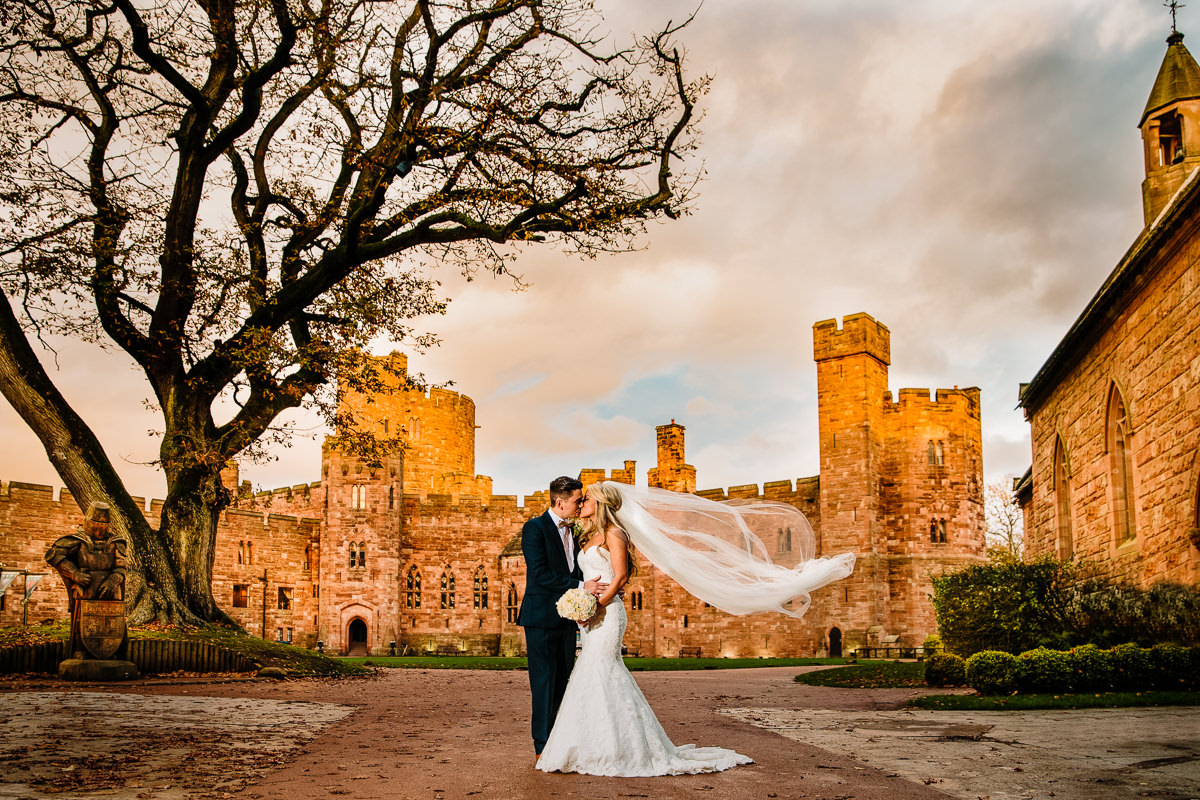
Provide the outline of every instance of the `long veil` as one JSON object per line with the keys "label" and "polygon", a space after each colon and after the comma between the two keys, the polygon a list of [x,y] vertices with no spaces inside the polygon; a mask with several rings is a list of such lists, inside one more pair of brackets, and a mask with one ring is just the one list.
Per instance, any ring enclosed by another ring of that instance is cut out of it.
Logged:
{"label": "long veil", "polygon": [[852,553],[816,558],[816,540],[811,526],[798,508],[778,502],[718,502],[692,495],[605,481],[604,486],[621,494],[622,503],[615,517],[641,555],[699,599],[730,614],[741,615],[773,611],[800,618],[811,605],[810,592],[851,574],[856,560]]}

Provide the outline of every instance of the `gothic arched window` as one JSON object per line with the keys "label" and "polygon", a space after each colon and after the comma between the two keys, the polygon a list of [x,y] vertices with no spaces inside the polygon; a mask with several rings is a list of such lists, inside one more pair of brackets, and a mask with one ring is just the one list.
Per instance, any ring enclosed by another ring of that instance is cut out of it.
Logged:
{"label": "gothic arched window", "polygon": [[476,569],[473,579],[473,608],[478,609],[488,609],[488,580],[482,565]]}
{"label": "gothic arched window", "polygon": [[506,614],[506,618],[508,622],[513,623],[517,622],[518,610],[518,592],[515,583],[510,583],[507,591]]}
{"label": "gothic arched window", "polygon": [[1134,472],[1132,440],[1132,426],[1129,420],[1127,406],[1115,383],[1110,390],[1108,406],[1106,437],[1109,457],[1110,475],[1110,492],[1115,543],[1119,546],[1134,540],[1136,535]]}
{"label": "gothic arched window", "polygon": [[1072,524],[1071,491],[1069,469],[1065,446],[1061,437],[1056,437],[1053,464],[1055,522],[1056,540],[1055,546],[1057,557],[1063,560],[1071,558],[1074,552]]}
{"label": "gothic arched window", "polygon": [[455,576],[447,570],[444,570],[441,576],[440,587],[440,609],[455,609]]}
{"label": "gothic arched window", "polygon": [[421,577],[419,571],[416,566],[411,566],[407,574],[405,589],[405,606],[409,609],[419,609],[421,606]]}

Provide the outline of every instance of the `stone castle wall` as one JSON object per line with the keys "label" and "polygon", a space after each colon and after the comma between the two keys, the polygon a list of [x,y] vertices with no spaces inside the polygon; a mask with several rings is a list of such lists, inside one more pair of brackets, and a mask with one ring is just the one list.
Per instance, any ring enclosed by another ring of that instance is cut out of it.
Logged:
{"label": "stone castle wall", "polygon": [[[523,630],[514,621],[526,580],[519,539],[522,525],[550,504],[546,490],[521,497],[491,495],[491,480],[474,474],[474,404],[462,395],[434,390],[378,399],[343,398],[387,434],[400,418],[406,431],[420,432],[407,450],[375,467],[326,445],[318,482],[251,494],[233,465],[221,476],[227,485],[241,487],[235,505],[223,514],[214,569],[214,597],[249,632],[338,652],[441,652],[518,654],[524,651]],[[932,401],[927,390],[902,390],[895,402],[887,390],[889,331],[865,314],[814,326],[820,414],[821,476],[697,491],[712,500],[758,499],[787,503],[803,511],[813,527],[817,554],[857,553],[858,565],[853,576],[817,593],[808,614],[800,620],[776,614],[734,617],[706,606],[644,561],[626,589],[628,651],[642,655],[802,656],[891,639],[915,645],[934,628],[929,599],[931,575],[983,557],[978,389],[940,390]],[[0,503],[0,562],[38,566],[51,534],[77,523],[78,508],[53,499],[49,488],[12,484]],[[685,428],[675,422],[658,427],[658,463],[649,473],[650,486],[695,490],[695,469],[685,462]],[[775,531],[763,536],[768,551],[785,564],[799,552],[799,532]],[[585,486],[606,479],[636,484],[636,461],[617,468],[580,470]],[[57,584],[30,618],[65,615],[65,598]],[[947,542],[930,541],[930,520],[946,520]],[[941,463],[929,464],[928,442],[941,441]]]}

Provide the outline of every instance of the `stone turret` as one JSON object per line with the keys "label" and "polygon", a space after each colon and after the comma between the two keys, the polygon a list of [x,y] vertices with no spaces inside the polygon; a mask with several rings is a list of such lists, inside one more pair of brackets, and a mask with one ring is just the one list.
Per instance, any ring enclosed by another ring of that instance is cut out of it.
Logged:
{"label": "stone turret", "polygon": [[657,440],[657,467],[648,471],[648,486],[682,492],[693,493],[696,489],[696,471],[694,467],[685,463],[685,427],[677,423],[672,419],[669,425],[656,426]]}
{"label": "stone turret", "polygon": [[1174,30],[1167,39],[1168,47],[1139,124],[1143,140],[1146,177],[1142,185],[1145,226],[1149,228],[1192,172],[1200,166],[1200,67],[1183,44],[1183,34]]}

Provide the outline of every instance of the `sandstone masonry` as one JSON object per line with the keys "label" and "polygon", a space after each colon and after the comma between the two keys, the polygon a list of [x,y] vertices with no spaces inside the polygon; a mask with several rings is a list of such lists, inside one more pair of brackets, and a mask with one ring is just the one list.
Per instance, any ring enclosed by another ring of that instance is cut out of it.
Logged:
{"label": "sandstone masonry", "polygon": [[[249,632],[334,652],[518,654],[524,650],[523,630],[514,623],[526,580],[519,539],[522,524],[549,505],[545,490],[519,497],[492,495],[490,477],[475,475],[475,404],[454,391],[408,389],[396,376],[390,392],[370,397],[346,391],[340,402],[375,432],[404,439],[406,451],[374,466],[328,445],[323,450],[319,482],[250,495],[245,486],[222,518],[214,569],[214,597]],[[859,566],[851,577],[817,593],[807,615],[799,620],[780,615],[734,617],[707,606],[644,562],[625,592],[630,624],[624,641],[630,652],[645,656],[791,656],[847,652],[857,645],[917,645],[933,628],[930,575],[984,558],[979,390],[900,390],[898,400],[887,390],[890,332],[865,313],[814,325],[820,421],[821,475],[698,491],[713,500],[760,499],[789,503],[803,511],[815,530],[818,553],[856,552]],[[40,571],[46,544],[79,522],[78,508],[65,491],[56,499],[48,487],[11,483],[0,494],[0,563]],[[685,462],[685,427],[674,420],[657,428],[657,464],[648,474],[649,486],[696,492],[696,468]],[[48,580],[32,594],[30,620],[65,616],[65,596],[56,580]],[[785,564],[799,556],[799,531],[779,530],[765,539],[769,552]],[[581,469],[580,480],[636,483],[636,463],[629,459],[616,469]],[[18,587],[11,587],[0,624],[20,623],[22,609]],[[395,375],[404,375],[404,355],[386,356]],[[240,486],[236,467],[222,475],[226,486]],[[157,519],[157,501],[146,510],[149,520]]]}

